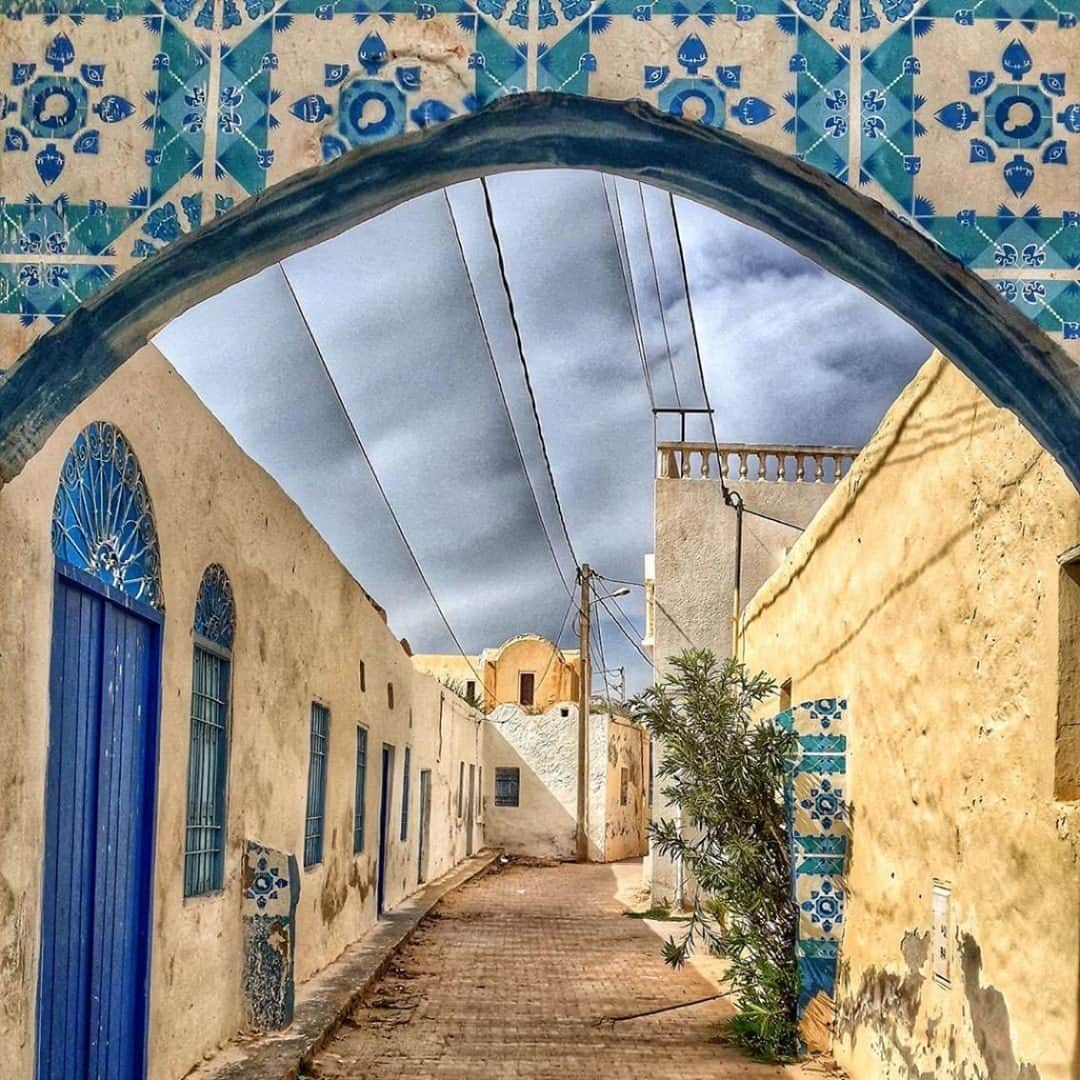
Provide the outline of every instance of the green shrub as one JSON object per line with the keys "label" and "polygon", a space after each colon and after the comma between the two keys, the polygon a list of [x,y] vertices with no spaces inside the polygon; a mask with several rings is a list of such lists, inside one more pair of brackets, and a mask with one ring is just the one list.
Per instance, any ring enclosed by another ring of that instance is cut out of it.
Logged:
{"label": "green shrub", "polygon": [[777,692],[773,681],[762,672],[750,678],[742,665],[702,650],[688,650],[670,661],[673,672],[632,700],[632,718],[644,724],[663,747],[656,774],[665,798],[682,809],[682,828],[669,819],[649,824],[654,849],[681,862],[696,880],[700,889],[678,942],[672,936],[664,946],[664,959],[679,968],[697,947],[706,947],[728,961],[727,975],[737,1013],[728,1031],[731,1038],[757,1056],[771,1060],[786,1060],[796,1056],[798,979],[795,958],[797,910],[791,894],[791,866],[784,805],[784,780],[787,763],[795,750],[795,737],[772,724],[752,719],[753,707]]}

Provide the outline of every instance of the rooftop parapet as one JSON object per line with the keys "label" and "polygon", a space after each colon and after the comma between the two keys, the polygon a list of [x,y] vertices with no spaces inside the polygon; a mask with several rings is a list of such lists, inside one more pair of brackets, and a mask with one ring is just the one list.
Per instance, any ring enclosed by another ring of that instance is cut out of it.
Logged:
{"label": "rooftop parapet", "polygon": [[847,473],[861,448],[848,446],[719,444],[719,465],[717,459],[717,448],[712,442],[659,442],[657,449],[657,479],[718,479],[721,472],[725,480],[782,483],[835,483]]}

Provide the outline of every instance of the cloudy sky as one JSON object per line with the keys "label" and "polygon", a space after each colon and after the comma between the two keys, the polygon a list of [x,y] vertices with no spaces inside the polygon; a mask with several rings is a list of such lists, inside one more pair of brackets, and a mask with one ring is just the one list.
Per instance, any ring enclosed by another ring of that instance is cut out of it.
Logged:
{"label": "cloudy sky", "polygon": [[[285,270],[351,419],[449,622],[469,653],[530,630],[554,637],[569,605],[514,443],[514,428],[562,570],[572,585],[574,564],[561,531],[540,451],[479,184],[470,182],[449,192],[514,427],[509,422],[471,295],[444,193],[424,197],[286,261]],[[576,557],[608,576],[641,581],[643,555],[652,549],[653,421],[602,180],[598,174],[547,171],[493,177],[489,185],[529,373]],[[862,444],[930,350],[924,339],[888,311],[774,240],[694,203],[677,202],[705,374],[721,441]],[[357,579],[388,610],[391,627],[418,651],[454,651],[454,645],[416,572],[339,405],[280,268],[274,267],[201,304],[167,327],[155,342],[243,447],[281,483]],[[667,195],[646,187],[644,194],[672,357],[668,360],[637,184],[617,182],[656,406],[703,404]],[[607,665],[626,665],[632,688],[645,681],[646,667],[616,627],[601,619]],[[641,589],[621,601],[640,632],[643,621]],[[573,626],[567,623],[562,644],[574,643]]]}

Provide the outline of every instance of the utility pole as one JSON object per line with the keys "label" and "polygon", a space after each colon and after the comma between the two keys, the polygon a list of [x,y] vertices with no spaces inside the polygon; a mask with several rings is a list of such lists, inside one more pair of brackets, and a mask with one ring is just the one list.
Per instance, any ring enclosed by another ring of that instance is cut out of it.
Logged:
{"label": "utility pole", "polygon": [[588,746],[589,710],[591,693],[590,640],[591,571],[589,564],[585,563],[580,567],[579,574],[581,593],[579,619],[580,643],[580,683],[579,690],[577,794],[577,862],[588,862],[588,833],[587,828]]}

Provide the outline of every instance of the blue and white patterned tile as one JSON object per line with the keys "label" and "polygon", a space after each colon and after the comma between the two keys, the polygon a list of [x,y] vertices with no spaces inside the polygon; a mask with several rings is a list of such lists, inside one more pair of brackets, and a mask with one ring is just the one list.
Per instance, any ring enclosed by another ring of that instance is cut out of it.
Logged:
{"label": "blue and white patterned tile", "polygon": [[801,158],[837,176],[846,174],[848,150],[847,110],[849,66],[846,46],[830,43],[809,20],[778,0],[755,4],[705,3],[688,6],[674,0],[660,0],[653,4],[634,4],[626,0],[611,0],[591,7],[581,19],[559,19],[542,30],[537,62],[537,87],[611,98],[641,98],[669,113],[720,128],[727,128]]}
{"label": "blue and white patterned tile", "polygon": [[392,4],[373,11],[357,0],[344,0],[336,6],[290,0],[222,54],[222,102],[229,95],[248,112],[238,116],[233,130],[218,136],[219,175],[228,174],[249,194],[293,173],[300,161],[310,164],[332,160],[348,150],[473,111],[501,95],[525,89],[527,46],[507,20],[500,27],[465,3]]}
{"label": "blue and white patterned tile", "polygon": [[847,898],[842,878],[834,875],[830,876],[806,873],[796,876],[796,901],[799,912],[799,941],[823,939],[839,941],[842,936]]}
{"label": "blue and white patterned tile", "polygon": [[846,782],[843,777],[807,772],[797,772],[793,778],[794,813],[793,820],[796,833],[805,836],[832,836],[843,832],[847,814],[845,795]]}

